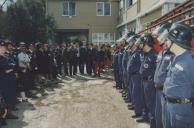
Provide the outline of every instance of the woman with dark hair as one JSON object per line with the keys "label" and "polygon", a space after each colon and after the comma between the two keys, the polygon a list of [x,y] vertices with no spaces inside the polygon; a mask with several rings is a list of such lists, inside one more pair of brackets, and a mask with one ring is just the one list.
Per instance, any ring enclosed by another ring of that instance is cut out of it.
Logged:
{"label": "woman with dark hair", "polygon": [[45,75],[46,73],[44,66],[45,66],[44,63],[44,56],[43,45],[40,43],[39,42],[36,46],[36,54],[35,52],[36,56],[36,61],[37,67],[37,71],[39,78],[39,82],[41,82],[41,77]]}
{"label": "woman with dark hair", "polygon": [[99,71],[101,72],[105,65],[106,58],[105,57],[105,45],[102,45],[100,49],[100,61],[99,59],[100,63],[99,69],[100,67]]}

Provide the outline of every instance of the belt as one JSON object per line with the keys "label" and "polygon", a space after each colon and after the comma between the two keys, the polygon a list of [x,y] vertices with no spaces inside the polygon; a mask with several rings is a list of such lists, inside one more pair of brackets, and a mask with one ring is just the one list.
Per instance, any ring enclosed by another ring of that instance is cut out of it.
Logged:
{"label": "belt", "polygon": [[169,103],[178,104],[192,104],[193,108],[194,106],[194,98],[174,98],[168,97],[164,97],[165,101]]}
{"label": "belt", "polygon": [[153,77],[151,76],[147,76],[149,77],[143,77],[143,80],[152,81],[153,79]]}
{"label": "belt", "polygon": [[158,91],[162,91],[163,90],[163,86],[155,86],[156,90]]}
{"label": "belt", "polygon": [[136,72],[131,73],[131,75],[135,75],[139,73],[138,71]]}

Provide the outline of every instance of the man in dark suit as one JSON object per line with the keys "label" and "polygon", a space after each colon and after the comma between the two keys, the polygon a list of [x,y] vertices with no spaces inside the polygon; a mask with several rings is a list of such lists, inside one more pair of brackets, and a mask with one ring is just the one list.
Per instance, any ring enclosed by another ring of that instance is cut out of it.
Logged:
{"label": "man in dark suit", "polygon": [[80,46],[78,50],[78,54],[80,55],[79,60],[79,70],[81,74],[84,74],[84,70],[86,59],[86,48],[82,45],[84,44],[80,44]]}
{"label": "man in dark suit", "polygon": [[68,55],[69,61],[69,71],[71,77],[73,72],[73,75],[76,75],[77,70],[76,69],[77,67],[76,62],[76,58],[77,50],[73,44],[71,44],[71,46],[69,48],[69,57]]}
{"label": "man in dark suit", "polygon": [[68,51],[67,44],[63,43],[62,46],[62,61],[64,68],[64,74],[65,76],[69,74],[68,71],[68,55],[69,57]]}
{"label": "man in dark suit", "polygon": [[91,75],[92,75],[92,71],[93,61],[92,57],[93,59],[92,52],[92,48],[93,44],[87,44],[86,58],[86,69],[88,74]]}
{"label": "man in dark suit", "polygon": [[62,60],[62,50],[60,46],[59,45],[53,50],[54,54],[54,58],[56,59],[57,69],[57,73],[61,75],[62,75],[62,64],[61,66]]}

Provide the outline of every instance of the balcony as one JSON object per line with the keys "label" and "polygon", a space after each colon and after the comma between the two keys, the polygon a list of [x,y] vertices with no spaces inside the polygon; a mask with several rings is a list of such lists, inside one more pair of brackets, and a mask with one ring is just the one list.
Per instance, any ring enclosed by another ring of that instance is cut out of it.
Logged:
{"label": "balcony", "polygon": [[147,25],[145,30],[141,31],[140,33],[149,32],[153,30],[155,28],[162,23],[167,21],[172,23],[181,22],[188,24],[192,27],[194,27],[194,1],[192,0],[187,0],[187,1],[181,4],[176,7],[171,11],[163,16],[153,21],[151,21],[149,25]]}

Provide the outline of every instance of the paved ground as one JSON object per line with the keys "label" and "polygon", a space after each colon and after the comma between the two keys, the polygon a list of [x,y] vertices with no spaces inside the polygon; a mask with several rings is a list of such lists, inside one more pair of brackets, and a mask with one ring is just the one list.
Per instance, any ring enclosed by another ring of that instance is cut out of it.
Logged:
{"label": "paved ground", "polygon": [[46,88],[48,94],[47,96],[43,96],[38,99],[30,100],[30,103],[25,103],[19,104],[20,111],[17,112],[20,118],[19,120],[8,120],[8,125],[4,128],[148,128],[148,124],[138,124],[132,119],[129,117],[134,113],[128,110],[126,105],[123,100],[120,93],[113,88],[114,83],[111,78],[111,76],[105,76],[104,78],[98,79],[89,78],[88,76],[78,76],[75,78],[63,78],[61,83],[57,85],[52,85],[52,87]]}

